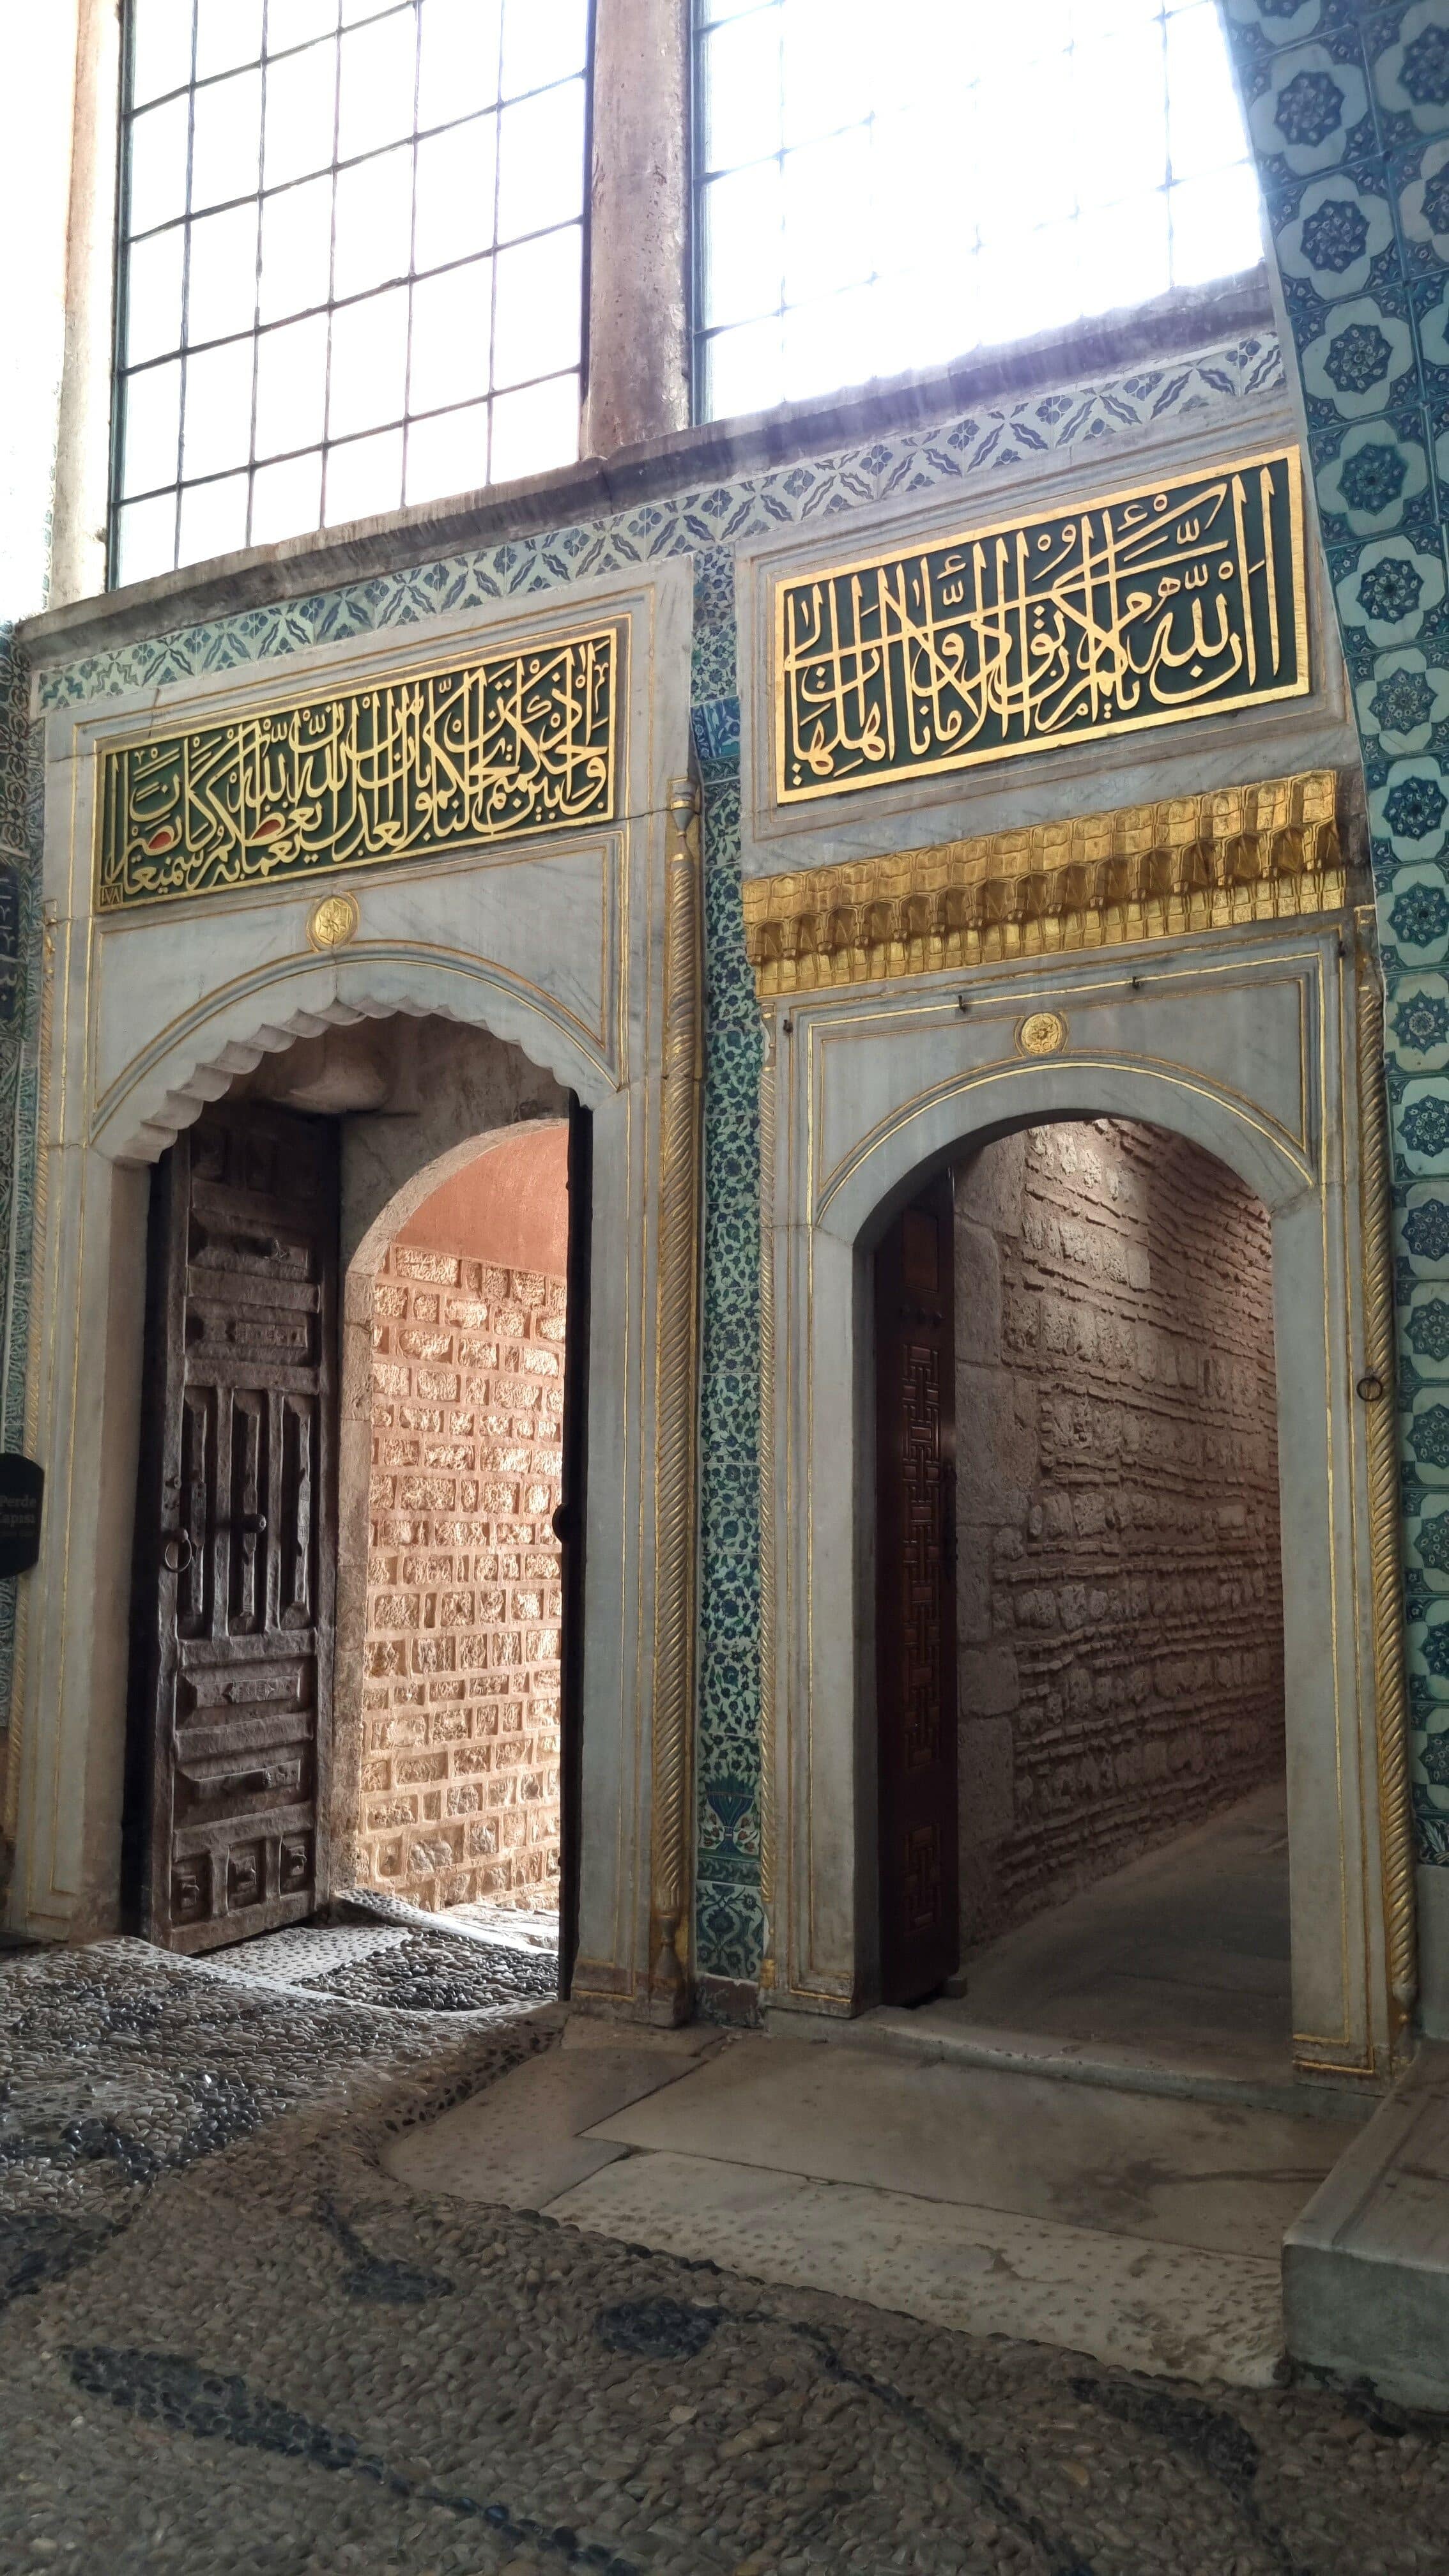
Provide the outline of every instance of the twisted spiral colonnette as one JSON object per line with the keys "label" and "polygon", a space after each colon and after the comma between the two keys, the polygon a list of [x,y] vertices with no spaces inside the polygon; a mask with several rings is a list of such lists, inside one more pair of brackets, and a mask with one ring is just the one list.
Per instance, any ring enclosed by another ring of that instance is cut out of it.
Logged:
{"label": "twisted spiral colonnette", "polygon": [[772,1054],[762,1072],[759,1118],[761,1218],[760,1255],[760,1414],[759,1439],[760,1591],[760,1892],[765,1938],[761,1985],[773,1987],[776,1971],[774,1914],[777,1818],[775,1775],[775,1657],[774,1406],[775,1336],[773,1235],[776,1114],[776,1069]]}
{"label": "twisted spiral colonnette", "polygon": [[[1417,1993],[1417,1951],[1401,1569],[1397,1445],[1393,1404],[1385,1400],[1366,1406],[1371,1573],[1377,1720],[1377,1758],[1389,1984],[1398,2028],[1407,2020]],[[1357,988],[1357,1023],[1360,1105],[1360,1175],[1364,1277],[1364,1345],[1366,1368],[1391,1389],[1395,1382],[1393,1286],[1388,1241],[1388,1139],[1381,1076],[1384,1039],[1384,1005],[1376,959],[1360,950]]]}
{"label": "twisted spiral colonnette", "polygon": [[693,1697],[695,1400],[698,1339],[697,1243],[700,1178],[701,1000],[701,930],[698,833],[693,802],[681,795],[672,801],[666,892],[666,939],[656,1363],[656,1564],[651,1853],[652,1894],[651,1987],[665,1996],[682,1992],[687,1881],[690,1720]]}

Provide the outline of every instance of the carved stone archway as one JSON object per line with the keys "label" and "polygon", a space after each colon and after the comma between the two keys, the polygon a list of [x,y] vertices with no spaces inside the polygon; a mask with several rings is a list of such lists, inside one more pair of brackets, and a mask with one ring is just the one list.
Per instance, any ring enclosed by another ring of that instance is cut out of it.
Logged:
{"label": "carved stone archway", "polygon": [[621,636],[615,823],[331,878],[350,897],[345,937],[325,947],[313,935],[317,883],[291,880],[134,909],[96,910],[92,867],[99,754],[143,728],[186,726],[277,703],[278,669],[180,683],[138,704],[110,700],[51,721],[47,890],[56,918],[43,1148],[43,1213],[29,1444],[48,1469],[47,1519],[18,1675],[14,1921],[48,1937],[85,1937],[117,1922],[128,1583],[136,1465],[148,1166],[183,1126],[266,1053],[330,1026],[403,1012],[471,1020],[548,1070],[593,1111],[595,1167],[584,1791],[585,1845],[576,1994],[668,2020],[688,2009],[688,1756],[693,1683],[694,1473],[700,1166],[700,859],[688,759],[688,566],[668,563],[634,584],[595,584],[527,612],[505,603],[408,633],[291,656],[280,681],[289,693],[407,674],[421,659],[504,635],[510,650],[605,611]]}
{"label": "carved stone archway", "polygon": [[[912,925],[911,857],[874,863],[882,883],[874,915],[854,888],[847,930],[876,936],[880,961],[852,974],[830,962],[831,919],[809,878],[765,881],[748,892],[756,972],[773,1030],[771,1265],[774,1283],[771,1505],[775,1612],[771,1832],[768,1860],[776,2002],[807,2010],[854,2011],[871,1989],[874,1902],[866,1821],[874,1693],[869,1645],[870,1486],[855,1462],[870,1453],[871,1350],[868,1253],[898,1207],[966,1144],[1046,1121],[1110,1116],[1176,1131],[1227,1163],[1272,1213],[1278,1334],[1297,2063],[1308,2073],[1385,2080],[1413,1997],[1414,1947],[1393,1484],[1383,1107],[1370,916],[1345,912],[1343,865],[1330,847],[1321,910],[1295,887],[1289,919],[1267,903],[1197,928],[1169,914],[1124,936],[995,941],[966,959],[931,954],[929,906]],[[807,945],[788,925],[790,898],[816,916]]]}

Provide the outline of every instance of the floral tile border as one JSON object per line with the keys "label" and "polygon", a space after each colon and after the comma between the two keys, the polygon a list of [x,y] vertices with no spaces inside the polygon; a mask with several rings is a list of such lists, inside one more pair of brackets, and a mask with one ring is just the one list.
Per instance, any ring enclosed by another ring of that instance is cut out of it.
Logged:
{"label": "floral tile border", "polygon": [[1386,991],[1386,1069],[1392,1148],[1403,1524],[1414,1809],[1420,1859],[1449,1862],[1449,817],[1449,0],[1400,0],[1386,9],[1351,0],[1224,0],[1224,11],[1277,251],[1307,410],[1312,467],[1362,747]]}

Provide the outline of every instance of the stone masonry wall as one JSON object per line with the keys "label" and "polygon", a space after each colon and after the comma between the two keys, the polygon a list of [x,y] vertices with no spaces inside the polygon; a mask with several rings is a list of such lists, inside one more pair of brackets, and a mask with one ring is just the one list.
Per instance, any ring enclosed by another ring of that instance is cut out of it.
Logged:
{"label": "stone masonry wall", "polygon": [[1177,1834],[1270,1776],[1283,1762],[1281,1586],[1269,1218],[1231,1172],[1188,1142],[1146,1127],[1103,1121],[1040,1128],[989,1146],[956,1173],[962,1935],[978,1942]]}
{"label": "stone masonry wall", "polygon": [[559,1888],[560,1565],[550,1517],[560,1501],[565,1281],[491,1266],[447,1253],[394,1242],[374,1286],[373,1457],[359,1877],[429,1908],[484,1898],[525,1907],[555,1907]]}

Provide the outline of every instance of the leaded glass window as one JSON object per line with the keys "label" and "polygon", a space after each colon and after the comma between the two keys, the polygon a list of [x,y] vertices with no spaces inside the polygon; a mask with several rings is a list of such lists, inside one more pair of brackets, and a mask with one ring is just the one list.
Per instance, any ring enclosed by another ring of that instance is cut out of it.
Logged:
{"label": "leaded glass window", "polygon": [[1022,0],[1004,8],[960,0],[696,0],[696,395],[700,417],[717,418],[915,368],[1253,267],[1261,256],[1256,184],[1215,0]]}
{"label": "leaded glass window", "polygon": [[578,454],[589,0],[129,0],[123,141],[123,231],[111,564],[117,581],[564,463]]}

